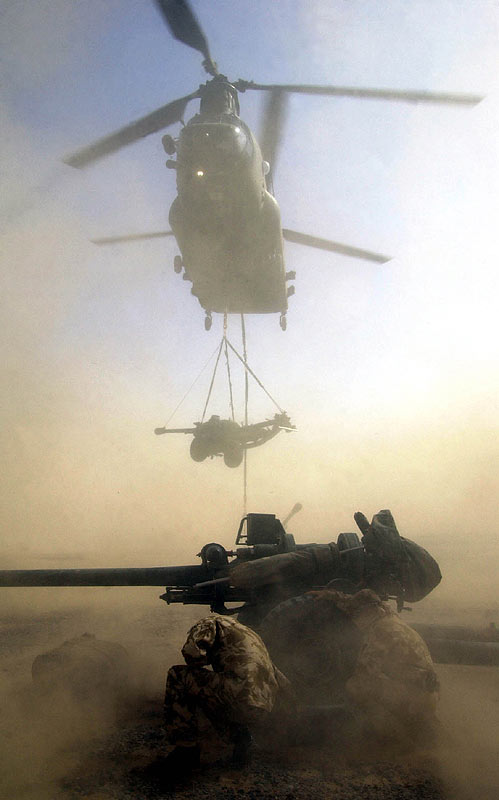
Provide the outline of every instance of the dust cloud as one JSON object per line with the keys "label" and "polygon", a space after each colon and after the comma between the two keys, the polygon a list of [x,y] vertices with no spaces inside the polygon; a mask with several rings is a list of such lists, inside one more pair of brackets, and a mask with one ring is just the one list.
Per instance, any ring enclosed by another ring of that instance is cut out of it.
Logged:
{"label": "dust cloud", "polygon": [[[151,432],[171,412],[215,346],[214,338],[204,343],[199,309],[166,276],[156,251],[146,248],[139,254],[98,254],[88,242],[95,219],[80,197],[91,185],[43,164],[68,148],[63,135],[43,148],[7,98],[2,105],[4,197],[1,286],[3,328],[0,448],[3,456],[0,504],[2,511],[1,568],[144,566],[196,563],[196,554],[207,540],[232,545],[242,511],[242,475],[218,462],[195,464],[188,458],[188,439],[155,438]],[[289,526],[299,542],[335,540],[339,532],[353,530],[353,511],[362,510],[369,516],[389,506],[403,534],[428,548],[441,564],[443,583],[412,612],[414,619],[486,625],[499,620],[497,523],[498,470],[497,399],[491,340],[483,344],[483,360],[470,351],[460,374],[458,358],[453,376],[445,368],[454,345],[451,336],[439,350],[434,369],[442,368],[442,383],[399,382],[396,361],[374,379],[363,350],[375,326],[364,325],[368,297],[357,284],[350,294],[339,279],[335,311],[303,287],[304,306],[311,325],[295,320],[269,365],[268,342],[281,333],[266,320],[251,322],[256,341],[252,363],[263,364],[265,376],[287,398],[298,432],[281,435],[250,457],[249,510],[285,515],[297,500],[305,507]],[[8,742],[2,757],[9,797],[52,798],[53,782],[73,768],[85,743],[116,725],[120,711],[103,716],[69,711],[66,701],[47,710],[33,697],[29,667],[36,654],[85,631],[125,644],[135,662],[135,683],[130,702],[161,697],[166,666],[177,661],[185,631],[202,609],[163,608],[154,589],[2,589],[2,691],[7,698],[1,726]],[[493,798],[498,696],[497,672],[491,669],[439,667],[442,683],[443,769],[456,799],[471,797],[470,783],[482,787],[473,797]],[[50,24],[18,31],[24,60],[10,55],[9,68],[19,86],[36,75],[39,82],[48,81],[55,66],[85,20],[57,2],[65,26],[54,40]],[[127,197],[116,191],[115,219],[138,207],[145,217],[154,204],[131,178],[142,173],[132,157],[122,174]],[[354,366],[351,388],[340,388],[334,358]],[[383,345],[396,342],[401,330],[377,319],[385,334],[376,364],[384,361]],[[174,422],[190,424],[199,417],[200,393]],[[346,336],[357,325],[355,346],[343,353],[336,344]],[[43,44],[37,72],[28,56],[34,41]],[[326,333],[313,326],[341,312],[345,314]],[[111,223],[111,211],[103,210],[103,227]],[[320,353],[307,343],[317,333]]]}
{"label": "dust cloud", "polygon": [[[54,602],[51,596],[44,605],[42,590],[29,591],[25,601],[31,603],[31,611],[16,609],[11,613],[3,605],[0,617],[2,719],[0,725],[2,745],[0,757],[0,797],[33,800],[51,800],[55,797],[73,796],[71,788],[65,789],[65,782],[77,773],[86,757],[98,766],[106,740],[138,718],[154,718],[161,714],[166,669],[179,660],[186,629],[196,620],[196,611],[174,607],[169,613],[147,593],[140,589],[120,595],[120,590],[112,597],[104,590],[96,590],[93,600],[75,590],[77,597],[67,595]],[[31,665],[36,656],[58,647],[65,641],[89,632],[106,642],[117,642],[124,646],[130,658],[128,680],[91,698],[79,698],[57,686],[45,691],[31,682]]]}
{"label": "dust cloud", "polygon": [[499,783],[499,768],[497,738],[498,725],[499,679],[497,667],[483,667],[439,665],[438,671],[441,684],[441,693],[439,713],[441,723],[438,756],[441,773],[450,797],[456,800],[469,800],[476,798],[491,800],[496,797]]}

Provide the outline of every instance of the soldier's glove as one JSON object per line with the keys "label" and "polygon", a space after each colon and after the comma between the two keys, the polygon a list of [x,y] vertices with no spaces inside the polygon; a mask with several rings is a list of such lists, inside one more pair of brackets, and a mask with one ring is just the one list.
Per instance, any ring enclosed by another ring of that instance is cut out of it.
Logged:
{"label": "soldier's glove", "polygon": [[355,512],[354,518],[363,536],[362,541],[367,553],[371,553],[381,559],[386,563],[397,563],[401,558],[403,551],[402,540],[398,531],[393,517],[390,510],[386,509],[374,515],[371,523],[369,523],[365,515],[361,512]]}

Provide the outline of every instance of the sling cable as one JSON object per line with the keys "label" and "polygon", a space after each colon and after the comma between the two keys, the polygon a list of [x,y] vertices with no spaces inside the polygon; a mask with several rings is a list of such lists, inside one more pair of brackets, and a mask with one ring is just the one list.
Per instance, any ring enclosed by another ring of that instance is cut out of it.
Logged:
{"label": "sling cable", "polygon": [[[289,431],[296,430],[289,417],[262,383],[248,363],[247,352],[247,341],[244,315],[241,314],[242,356],[229,339],[227,333],[227,314],[224,314],[223,336],[219,344],[168,419],[164,427],[154,429],[156,434],[181,433],[192,435],[190,454],[193,460],[199,462],[218,456],[222,456],[227,467],[236,468],[243,463],[243,482],[244,488],[243,503],[246,514],[247,494],[247,450],[260,446],[276,436],[282,430]],[[188,428],[168,428],[167,426],[194,387],[213,358],[215,362],[210,381],[208,391],[200,421]],[[207,412],[223,352],[225,359],[230,418],[226,418],[213,414],[206,420]],[[278,411],[274,416],[255,423],[249,423],[249,380],[250,376],[267,396]],[[230,359],[234,355],[244,368],[244,421],[240,424],[235,420],[234,392]]]}

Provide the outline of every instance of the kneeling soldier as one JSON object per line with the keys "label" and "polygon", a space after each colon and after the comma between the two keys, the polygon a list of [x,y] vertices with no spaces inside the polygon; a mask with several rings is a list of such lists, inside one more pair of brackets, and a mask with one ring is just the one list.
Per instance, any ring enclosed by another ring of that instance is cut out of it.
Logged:
{"label": "kneeling soldier", "polygon": [[290,692],[288,680],[273,664],[262,640],[254,631],[230,617],[212,614],[198,622],[190,629],[182,651],[186,664],[172,667],[168,672],[165,695],[165,724],[168,740],[176,747],[167,757],[165,765],[167,771],[175,774],[187,771],[199,764],[201,735],[199,724],[199,712],[203,713],[220,736],[233,744],[233,762],[240,767],[248,762],[251,742],[250,728],[263,724],[274,709],[278,698]]}

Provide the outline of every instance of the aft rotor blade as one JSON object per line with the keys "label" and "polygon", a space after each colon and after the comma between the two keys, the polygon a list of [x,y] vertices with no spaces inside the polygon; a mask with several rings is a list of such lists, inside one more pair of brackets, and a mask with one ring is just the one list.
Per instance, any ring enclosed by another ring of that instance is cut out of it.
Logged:
{"label": "aft rotor blade", "polygon": [[154,232],[138,234],[132,234],[120,236],[114,236],[104,237],[92,240],[91,243],[98,245],[105,245],[133,241],[147,240],[172,236],[174,235],[172,231],[161,231],[157,232]]}
{"label": "aft rotor blade", "polygon": [[279,89],[273,89],[270,94],[265,108],[260,143],[263,157],[270,165],[271,175],[274,175],[277,156],[277,151],[282,137],[282,133],[286,114],[287,97],[285,92]]}
{"label": "aft rotor blade", "polygon": [[113,133],[98,140],[92,144],[69,155],[63,159],[64,163],[76,168],[81,168],[122,148],[142,138],[182,120],[188,102],[198,96],[198,90],[196,92],[172,102],[143,117]]}
{"label": "aft rotor blade", "polygon": [[366,89],[355,87],[303,85],[273,85],[257,84],[253,82],[240,81],[237,87],[243,90],[250,89],[316,95],[374,99],[400,101],[419,103],[454,104],[477,105],[484,97],[471,94],[422,91],[412,90]]}
{"label": "aft rotor blade", "polygon": [[202,53],[205,59],[205,67],[210,74],[216,74],[216,66],[211,58],[207,41],[198,20],[186,0],[156,0],[156,4],[167,24],[174,38]]}
{"label": "aft rotor blade", "polygon": [[287,241],[331,252],[336,252],[344,255],[380,263],[387,263],[392,257],[353,247],[343,244],[301,233],[287,229],[282,229],[283,238]]}

